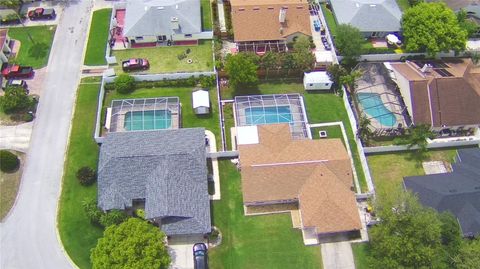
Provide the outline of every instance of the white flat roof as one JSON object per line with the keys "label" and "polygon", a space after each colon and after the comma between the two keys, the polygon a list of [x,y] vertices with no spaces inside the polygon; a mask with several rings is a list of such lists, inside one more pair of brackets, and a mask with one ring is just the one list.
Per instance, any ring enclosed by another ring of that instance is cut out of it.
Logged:
{"label": "white flat roof", "polygon": [[202,90],[197,90],[192,93],[193,107],[193,108],[204,107],[209,107],[210,105],[209,99],[209,95],[208,91]]}
{"label": "white flat roof", "polygon": [[255,126],[246,126],[236,127],[237,131],[237,145],[256,144],[260,143],[259,142],[258,131],[257,126],[253,125]]}
{"label": "white flat roof", "polygon": [[304,73],[304,81],[307,83],[331,83],[331,81],[329,77],[326,72],[322,71],[318,71],[316,72]]}

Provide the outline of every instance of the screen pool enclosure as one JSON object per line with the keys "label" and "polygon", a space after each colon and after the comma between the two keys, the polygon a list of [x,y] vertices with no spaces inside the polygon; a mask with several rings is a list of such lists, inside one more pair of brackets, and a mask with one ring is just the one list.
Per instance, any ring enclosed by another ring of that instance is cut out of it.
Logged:
{"label": "screen pool enclosure", "polygon": [[262,95],[240,96],[235,96],[235,118],[236,126],[246,126],[266,124],[270,124],[289,123],[293,138],[304,138],[309,137],[309,132],[306,126],[307,120],[302,96],[298,94],[275,94],[271,95]]}
{"label": "screen pool enclosure", "polygon": [[179,123],[180,105],[178,97],[159,97],[157,98],[131,99],[113,100],[110,108],[107,109],[107,115],[105,127],[111,132],[133,131],[148,130],[170,129],[179,128]]}

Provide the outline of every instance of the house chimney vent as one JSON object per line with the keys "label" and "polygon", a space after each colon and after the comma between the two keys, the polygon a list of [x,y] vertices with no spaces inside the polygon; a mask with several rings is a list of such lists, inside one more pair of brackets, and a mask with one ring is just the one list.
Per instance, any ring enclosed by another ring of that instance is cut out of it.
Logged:
{"label": "house chimney vent", "polygon": [[425,65],[421,68],[421,72],[424,73],[430,73],[432,69],[432,66],[429,64],[423,64]]}

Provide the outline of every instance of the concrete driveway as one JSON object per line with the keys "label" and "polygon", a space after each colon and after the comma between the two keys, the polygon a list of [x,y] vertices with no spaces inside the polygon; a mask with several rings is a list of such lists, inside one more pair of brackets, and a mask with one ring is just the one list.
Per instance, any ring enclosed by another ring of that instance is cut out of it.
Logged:
{"label": "concrete driveway", "polygon": [[22,152],[27,152],[31,136],[33,123],[29,122],[30,123],[26,123],[14,126],[0,126],[0,149],[7,149],[14,150]]}
{"label": "concrete driveway", "polygon": [[92,0],[71,0],[59,20],[59,24],[53,42],[42,94],[37,113],[21,184],[16,202],[5,222],[0,224],[0,268],[28,269],[32,268],[61,269],[73,267],[62,246],[57,230],[57,208],[63,171],[64,158],[70,126],[73,105],[80,74],[81,62],[92,4]]}
{"label": "concrete driveway", "polygon": [[323,265],[323,269],[355,269],[355,265],[351,246],[349,242],[337,242],[333,243],[327,243],[321,244],[321,249]]}
{"label": "concrete driveway", "polygon": [[168,241],[168,245],[169,253],[172,259],[172,264],[170,268],[173,269],[194,269],[193,258],[193,244],[201,242],[207,243],[204,238],[200,236],[182,236],[180,237],[176,237]]}

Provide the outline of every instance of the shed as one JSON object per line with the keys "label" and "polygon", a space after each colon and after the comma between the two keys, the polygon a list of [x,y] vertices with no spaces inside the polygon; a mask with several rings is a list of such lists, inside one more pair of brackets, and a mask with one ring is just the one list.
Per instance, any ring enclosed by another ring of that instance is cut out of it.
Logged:
{"label": "shed", "polygon": [[192,101],[193,107],[195,114],[206,114],[210,113],[210,107],[209,92],[205,90],[197,90],[192,93]]}
{"label": "shed", "polygon": [[307,90],[330,90],[332,86],[332,82],[326,72],[322,71],[306,73],[304,73],[304,88]]}

